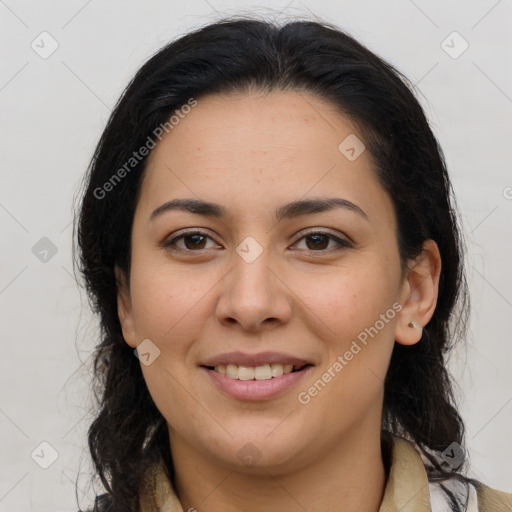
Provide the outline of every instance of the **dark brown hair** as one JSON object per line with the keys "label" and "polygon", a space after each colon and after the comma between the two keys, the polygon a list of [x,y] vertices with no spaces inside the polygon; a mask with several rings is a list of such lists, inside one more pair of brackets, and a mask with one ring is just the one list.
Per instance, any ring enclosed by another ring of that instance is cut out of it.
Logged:
{"label": "dark brown hair", "polygon": [[[171,114],[189,101],[209,94],[277,90],[307,90],[332,103],[359,126],[381,183],[392,199],[398,223],[398,241],[402,264],[420,253],[424,240],[433,239],[439,247],[442,263],[437,307],[431,320],[424,328],[421,341],[413,346],[395,345],[386,379],[382,429],[414,441],[420,449],[442,451],[454,441],[463,446],[464,425],[454,404],[451,381],[446,366],[446,355],[464,331],[467,318],[467,294],[462,265],[462,247],[449,179],[441,150],[408,80],[396,69],[335,26],[315,21],[294,21],[281,25],[242,16],[218,21],[179,38],[161,49],[142,66],[125,90],[114,109],[92,158],[77,218],[78,263],[92,307],[100,317],[101,339],[95,351],[95,373],[98,392],[98,413],[89,430],[89,446],[95,468],[110,496],[111,510],[129,512],[138,510],[140,475],[161,456],[172,466],[166,422],[149,395],[138,360],[123,338],[117,310],[117,286],[113,267],[117,263],[129,279],[131,254],[130,240],[133,218],[147,158],[143,158],[107,193],[99,197],[98,191]],[[437,462],[431,478],[445,474]]]}

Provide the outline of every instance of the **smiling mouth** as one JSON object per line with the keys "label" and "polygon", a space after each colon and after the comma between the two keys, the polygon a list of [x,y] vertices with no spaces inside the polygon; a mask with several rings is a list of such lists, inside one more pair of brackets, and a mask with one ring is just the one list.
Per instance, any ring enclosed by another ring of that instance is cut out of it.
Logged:
{"label": "smiling mouth", "polygon": [[285,365],[278,363],[269,363],[254,367],[231,364],[224,365],[220,364],[216,366],[205,366],[205,368],[235,380],[268,380],[281,377],[286,374],[299,372],[312,365],[310,364],[305,364],[297,366],[291,365],[289,364]]}

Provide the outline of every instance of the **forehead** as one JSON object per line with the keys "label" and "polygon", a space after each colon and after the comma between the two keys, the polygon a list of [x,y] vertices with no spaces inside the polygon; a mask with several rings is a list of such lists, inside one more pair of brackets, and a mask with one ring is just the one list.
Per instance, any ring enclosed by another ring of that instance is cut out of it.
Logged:
{"label": "forehead", "polygon": [[[306,195],[325,195],[334,191],[344,193],[347,199],[361,201],[365,197],[384,194],[375,174],[369,153],[364,147],[363,137],[353,122],[341,113],[336,106],[311,93],[300,91],[274,91],[270,93],[255,92],[246,94],[212,95],[197,99],[197,105],[181,116],[179,122],[165,135],[149,156],[141,194],[142,206],[152,207],[178,196],[197,197],[230,203],[233,207],[246,210],[254,203],[255,207],[283,199],[294,200]],[[355,151],[347,154],[346,149]]]}
{"label": "forehead", "polygon": [[173,146],[173,150],[178,150],[181,157],[191,156],[196,159],[201,157],[200,151],[204,150],[210,154],[229,156],[230,161],[239,154],[251,153],[263,157],[270,149],[274,158],[280,153],[290,156],[289,152],[324,152],[337,156],[339,143],[348,135],[358,132],[353,122],[347,116],[343,116],[335,105],[305,91],[275,91],[268,93],[260,92],[210,95],[197,100],[197,105],[186,114],[174,119],[179,122],[164,136],[162,141],[153,152],[151,158],[158,158],[165,151],[164,146]]}

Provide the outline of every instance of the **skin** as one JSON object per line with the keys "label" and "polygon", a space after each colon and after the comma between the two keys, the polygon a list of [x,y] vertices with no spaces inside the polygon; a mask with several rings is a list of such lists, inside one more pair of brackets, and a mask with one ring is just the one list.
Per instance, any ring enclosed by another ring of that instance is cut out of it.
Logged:
{"label": "skin", "polygon": [[[141,365],[149,391],[167,423],[176,476],[176,489],[183,507],[214,512],[279,510],[288,511],[378,511],[387,481],[379,446],[384,382],[394,342],[410,346],[420,340],[422,327],[429,321],[435,309],[441,263],[436,243],[427,240],[419,257],[401,268],[397,243],[396,220],[391,199],[379,183],[368,150],[351,162],[337,148],[350,133],[365,141],[357,126],[330,104],[310,93],[283,91],[268,94],[216,95],[200,98],[197,105],[151,152],[134,218],[130,286],[118,267],[118,309],[124,337],[132,348],[149,338],[161,352],[151,365]],[[252,353],[270,350],[292,354],[315,363],[313,370],[294,388],[275,398],[258,402],[241,402],[220,392],[198,365],[208,357],[236,350]],[[366,328],[375,324],[397,302],[402,308],[306,406],[297,400],[298,392],[307,391]],[[339,197],[353,202],[365,212],[367,219],[346,207],[274,222],[273,211],[286,203],[312,197]],[[222,220],[179,210],[167,212],[150,221],[152,211],[174,198],[202,199],[223,205],[229,214]],[[257,241],[263,252],[249,264],[235,250],[249,235]],[[197,240],[190,237],[174,242],[183,252],[162,245],[188,229],[199,228],[211,238]],[[253,443],[260,459],[248,468],[236,454],[247,443]],[[319,241],[298,232],[306,229],[311,232],[325,231],[352,244],[340,247],[333,238],[321,237]]]}

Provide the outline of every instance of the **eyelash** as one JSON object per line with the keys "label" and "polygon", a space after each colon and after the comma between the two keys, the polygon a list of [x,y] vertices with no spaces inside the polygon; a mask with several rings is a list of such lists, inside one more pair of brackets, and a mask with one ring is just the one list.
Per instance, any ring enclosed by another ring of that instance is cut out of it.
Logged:
{"label": "eyelash", "polygon": [[[304,249],[307,251],[313,253],[328,253],[337,252],[354,246],[348,241],[335,236],[331,233],[326,231],[315,231],[303,232],[303,231],[298,233],[302,236],[294,243],[296,244],[308,236],[317,235],[327,236],[330,239],[335,241],[339,246],[337,247],[329,249],[315,250]],[[163,247],[172,251],[184,253],[200,253],[208,249],[193,250],[176,247],[176,242],[187,237],[195,235],[205,236],[206,237],[212,239],[206,232],[198,230],[194,230],[185,232],[174,238],[168,241],[164,241],[162,244]]]}

